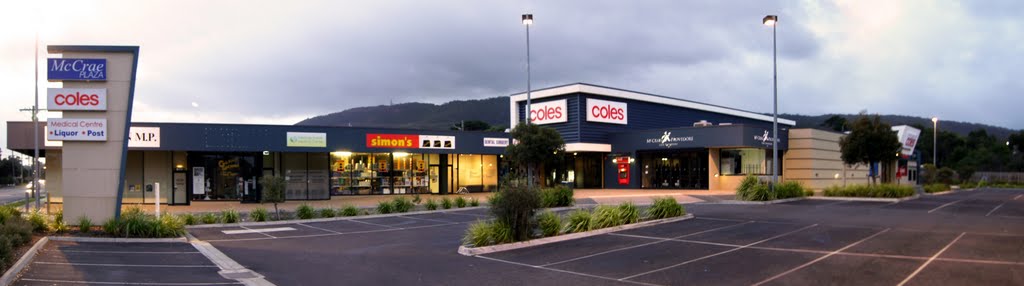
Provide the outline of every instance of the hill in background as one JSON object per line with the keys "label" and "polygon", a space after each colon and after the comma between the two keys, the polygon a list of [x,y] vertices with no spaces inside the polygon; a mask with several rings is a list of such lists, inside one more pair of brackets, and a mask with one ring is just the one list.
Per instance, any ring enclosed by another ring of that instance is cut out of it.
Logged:
{"label": "hill in background", "polygon": [[[496,97],[486,99],[453,101],[439,105],[426,103],[407,103],[354,108],[339,112],[314,117],[299,122],[295,125],[374,127],[381,127],[438,130],[446,130],[464,120],[479,120],[494,126],[509,127],[509,97]],[[977,129],[984,129],[991,135],[1004,139],[1016,131],[1007,128],[976,123],[939,120],[939,129],[965,136],[970,132]],[[815,115],[781,114],[780,117],[797,121],[797,128],[809,128],[828,129],[820,125],[827,119],[836,114]],[[917,125],[928,129],[932,124],[930,118],[900,115],[880,115],[882,120],[891,125]],[[856,114],[838,114],[851,122],[859,115]]]}

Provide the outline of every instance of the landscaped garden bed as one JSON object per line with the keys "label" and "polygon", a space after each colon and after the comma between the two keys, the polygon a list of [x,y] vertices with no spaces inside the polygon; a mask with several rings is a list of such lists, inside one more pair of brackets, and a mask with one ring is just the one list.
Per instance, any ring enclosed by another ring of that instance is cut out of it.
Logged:
{"label": "landscaped garden bed", "polygon": [[915,187],[910,185],[880,184],[876,185],[860,185],[834,186],[826,188],[823,193],[826,198],[845,199],[873,200],[880,201],[899,201],[917,198]]}
{"label": "landscaped garden bed", "polygon": [[769,203],[774,203],[798,200],[804,197],[813,195],[813,191],[805,188],[798,181],[789,181],[780,183],[775,186],[774,193],[771,189],[769,183],[763,182],[754,176],[746,176],[737,189],[735,198],[739,201]]}

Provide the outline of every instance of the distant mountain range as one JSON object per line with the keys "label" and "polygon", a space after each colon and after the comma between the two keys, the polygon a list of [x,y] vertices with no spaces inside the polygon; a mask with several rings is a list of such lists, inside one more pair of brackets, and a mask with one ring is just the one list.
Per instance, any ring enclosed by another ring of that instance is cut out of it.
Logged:
{"label": "distant mountain range", "polygon": [[[446,130],[464,120],[479,120],[495,126],[509,128],[509,97],[496,97],[477,100],[457,100],[438,105],[426,103],[407,103],[366,107],[359,107],[306,119],[295,124],[297,125],[328,126],[382,127],[436,130]],[[939,129],[965,136],[970,132],[979,129],[984,129],[990,134],[1002,139],[1006,138],[1017,130],[985,124],[939,120]],[[815,115],[781,114],[780,117],[797,121],[797,128],[815,128],[824,129],[820,124],[835,114]],[[880,115],[883,121],[891,125],[916,125],[928,128],[932,123],[930,118],[900,115]],[[858,114],[838,114],[852,122]]]}

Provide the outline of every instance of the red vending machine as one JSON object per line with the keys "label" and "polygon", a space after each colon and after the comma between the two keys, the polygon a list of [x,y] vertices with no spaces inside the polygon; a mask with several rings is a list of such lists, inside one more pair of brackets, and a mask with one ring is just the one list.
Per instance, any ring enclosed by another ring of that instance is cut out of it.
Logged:
{"label": "red vending machine", "polygon": [[618,183],[621,185],[629,185],[630,176],[629,157],[618,157],[616,160],[618,176]]}

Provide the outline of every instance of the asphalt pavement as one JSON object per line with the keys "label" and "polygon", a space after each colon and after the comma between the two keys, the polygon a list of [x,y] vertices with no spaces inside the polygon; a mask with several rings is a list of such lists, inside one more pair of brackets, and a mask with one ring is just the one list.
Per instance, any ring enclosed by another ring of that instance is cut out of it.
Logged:
{"label": "asphalt pavement", "polygon": [[24,199],[25,197],[25,190],[27,190],[26,185],[19,185],[17,186],[8,186],[0,187],[0,205],[5,205],[9,203]]}

